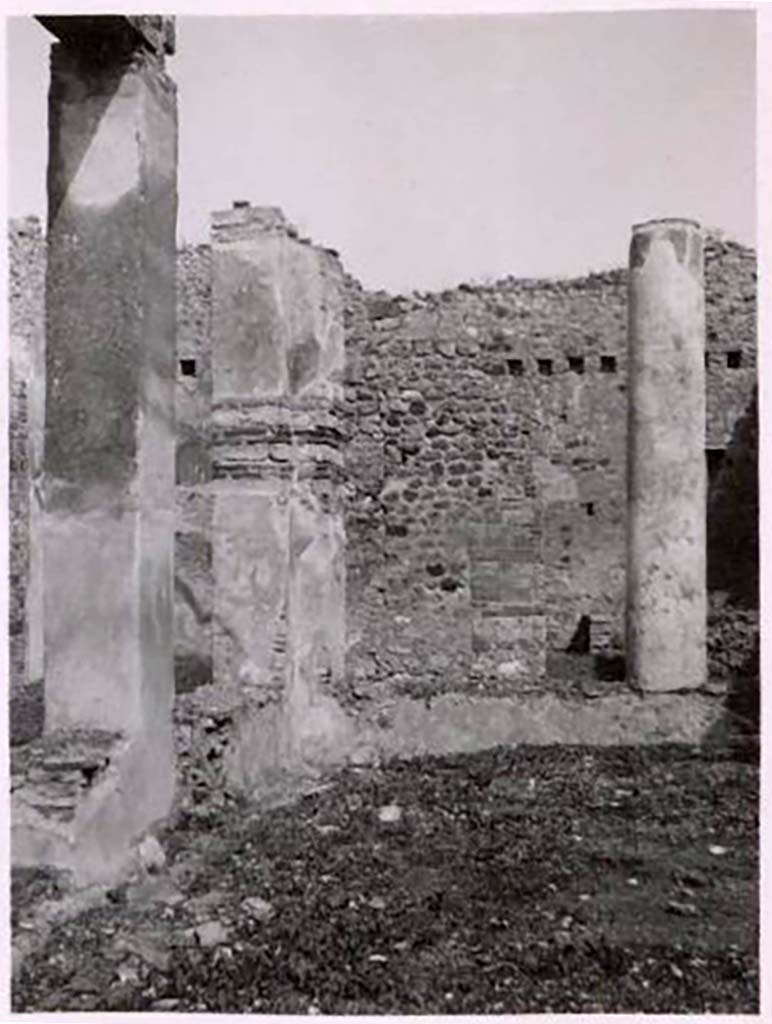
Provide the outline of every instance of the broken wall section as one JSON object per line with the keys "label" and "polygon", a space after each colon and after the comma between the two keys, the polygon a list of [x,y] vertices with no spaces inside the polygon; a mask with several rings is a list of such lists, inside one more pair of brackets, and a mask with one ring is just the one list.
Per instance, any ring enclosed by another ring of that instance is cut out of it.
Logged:
{"label": "broken wall section", "polygon": [[341,268],[334,254],[300,239],[278,210],[241,205],[213,215],[212,342],[213,404],[212,439],[214,508],[212,534],[215,593],[213,640],[215,685],[233,692],[241,707],[230,755],[230,775],[248,792],[273,787],[287,774],[314,773],[324,762],[339,762],[349,738],[349,722],[331,695],[343,676],[345,636],[345,563],[342,502],[343,460],[339,418],[344,356]]}

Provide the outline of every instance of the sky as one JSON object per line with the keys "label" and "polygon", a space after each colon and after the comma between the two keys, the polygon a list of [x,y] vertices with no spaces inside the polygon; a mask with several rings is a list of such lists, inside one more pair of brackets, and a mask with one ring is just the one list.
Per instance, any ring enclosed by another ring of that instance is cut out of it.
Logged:
{"label": "sky", "polygon": [[[178,17],[176,55],[167,61],[179,95],[179,241],[206,241],[210,213],[240,199],[280,207],[301,232],[339,251],[346,267],[368,287],[406,293],[513,276],[570,276],[626,263],[631,224],[654,217],[687,216],[755,245],[755,18],[748,10],[674,10],[450,17]],[[30,18],[11,18],[7,25],[9,215],[44,214],[49,34]]]}

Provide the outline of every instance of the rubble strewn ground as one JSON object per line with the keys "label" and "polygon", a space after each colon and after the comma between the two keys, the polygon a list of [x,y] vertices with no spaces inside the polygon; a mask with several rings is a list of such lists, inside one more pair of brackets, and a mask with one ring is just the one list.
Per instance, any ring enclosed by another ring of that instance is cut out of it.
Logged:
{"label": "rubble strewn ground", "polygon": [[[237,807],[180,819],[160,837],[167,863],[156,857],[145,874],[106,893],[97,906],[52,927],[42,945],[28,954],[14,980],[14,1011],[144,1010],[277,1013],[758,1012],[758,748],[747,744],[704,750],[683,746],[605,748],[533,747],[421,759],[344,772],[293,804],[267,809]],[[15,936],[23,935],[34,902],[56,890],[56,878],[16,872],[14,895]]]}

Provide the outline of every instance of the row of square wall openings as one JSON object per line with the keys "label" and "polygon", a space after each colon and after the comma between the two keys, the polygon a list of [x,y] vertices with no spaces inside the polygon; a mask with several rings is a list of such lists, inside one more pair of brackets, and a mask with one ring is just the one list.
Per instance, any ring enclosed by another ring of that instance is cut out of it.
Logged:
{"label": "row of square wall openings", "polygon": [[[742,367],[742,350],[730,350],[722,354],[705,352],[705,367],[708,368],[715,365],[722,356],[728,369],[738,369]],[[600,373],[608,373],[612,374],[617,372],[617,360],[615,356],[609,355],[600,355],[599,367]],[[520,358],[510,358],[506,360],[508,373],[512,376],[523,376],[525,372],[525,361]],[[567,371],[581,375],[585,372],[585,359],[581,356],[569,356],[567,362]],[[551,376],[554,371],[554,360],[547,358],[541,358],[536,361],[537,372],[542,376]]]}
{"label": "row of square wall openings", "polygon": [[[738,350],[730,350],[725,353],[726,365],[728,369],[739,369],[742,365],[742,352]],[[517,358],[507,359],[507,366],[509,374],[513,376],[523,376],[525,372],[525,365],[524,360]],[[568,356],[568,371],[582,375],[585,371],[585,361],[583,356]],[[616,356],[601,356],[599,368],[602,373],[615,373],[617,369]],[[195,359],[181,359],[179,363],[181,375],[195,377],[197,373],[196,363]],[[539,374],[543,376],[552,376],[554,367],[553,359],[537,359],[537,369]],[[713,358],[716,354],[705,352],[705,368],[713,366]]]}
{"label": "row of square wall openings", "polygon": [[[525,360],[518,358],[508,358],[506,362],[509,375],[514,376],[523,376],[525,372]],[[615,356],[609,355],[601,355],[599,365],[600,373],[617,373],[617,360]],[[542,376],[551,376],[555,368],[554,360],[548,358],[540,358],[535,361],[538,374]],[[582,375],[585,371],[585,358],[581,356],[568,356],[567,369],[571,372]]]}
{"label": "row of square wall openings", "polygon": [[[517,358],[507,359],[508,374],[515,376],[524,376],[525,368],[524,360]],[[180,375],[196,377],[196,360],[182,358],[179,362]],[[615,373],[617,369],[616,356],[600,356],[600,372]],[[568,357],[568,369],[573,373],[583,374],[585,370],[585,362],[584,357]],[[540,375],[549,376],[553,374],[553,359],[537,359],[537,368]]]}

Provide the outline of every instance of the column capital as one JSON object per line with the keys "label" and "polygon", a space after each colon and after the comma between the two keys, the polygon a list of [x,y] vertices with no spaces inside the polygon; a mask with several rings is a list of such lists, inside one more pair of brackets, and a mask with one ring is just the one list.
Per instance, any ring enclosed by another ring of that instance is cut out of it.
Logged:
{"label": "column capital", "polygon": [[105,59],[120,57],[137,50],[147,50],[162,63],[165,55],[175,53],[175,23],[173,17],[158,15],[138,15],[134,16],[114,15],[78,16],[42,15],[36,17],[40,24],[67,46],[93,55],[98,58]]}

